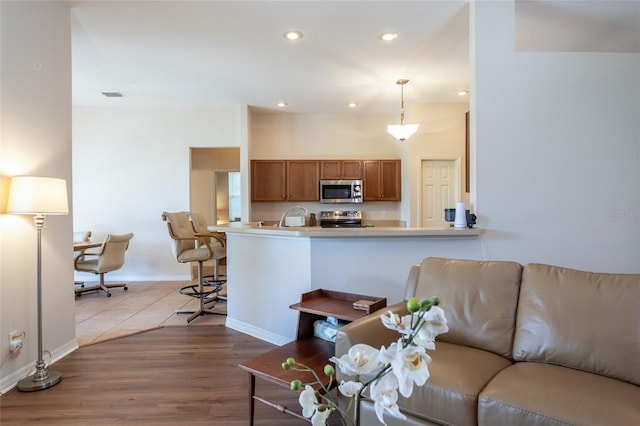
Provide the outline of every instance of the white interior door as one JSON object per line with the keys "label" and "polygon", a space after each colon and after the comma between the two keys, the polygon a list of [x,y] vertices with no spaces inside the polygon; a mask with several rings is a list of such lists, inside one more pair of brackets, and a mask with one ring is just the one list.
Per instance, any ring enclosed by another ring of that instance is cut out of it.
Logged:
{"label": "white interior door", "polygon": [[457,199],[458,177],[456,171],[456,160],[423,160],[421,164],[421,218],[420,222],[422,227],[446,227],[450,224],[444,220],[444,208],[455,208],[455,204]]}

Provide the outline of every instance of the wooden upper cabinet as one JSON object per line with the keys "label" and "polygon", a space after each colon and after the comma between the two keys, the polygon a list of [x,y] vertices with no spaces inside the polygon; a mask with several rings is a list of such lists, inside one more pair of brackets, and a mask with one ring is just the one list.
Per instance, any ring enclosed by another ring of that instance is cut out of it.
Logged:
{"label": "wooden upper cabinet", "polygon": [[401,165],[400,160],[364,160],[364,170],[363,187],[364,193],[363,201],[399,201],[401,198]]}
{"label": "wooden upper cabinet", "polygon": [[363,179],[364,201],[397,201],[401,200],[400,160],[255,160],[251,160],[251,185],[252,201],[259,202],[306,201],[319,202],[319,179]]}
{"label": "wooden upper cabinet", "polygon": [[319,191],[320,169],[319,161],[309,160],[289,160],[287,163],[287,201],[319,201]]}
{"label": "wooden upper cabinet", "polygon": [[287,197],[287,185],[286,175],[287,169],[285,160],[251,160],[251,188],[253,201],[286,201]]}
{"label": "wooden upper cabinet", "polygon": [[362,170],[363,162],[360,160],[321,160],[321,179],[362,179]]}

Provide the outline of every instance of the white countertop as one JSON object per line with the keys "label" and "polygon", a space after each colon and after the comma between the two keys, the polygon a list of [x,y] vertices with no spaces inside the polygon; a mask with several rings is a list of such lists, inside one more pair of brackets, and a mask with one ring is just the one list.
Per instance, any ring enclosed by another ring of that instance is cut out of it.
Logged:
{"label": "white countertop", "polygon": [[483,229],[473,228],[456,229],[452,227],[446,228],[408,227],[380,226],[356,228],[323,228],[319,226],[313,227],[292,227],[260,226],[256,223],[245,223],[234,222],[224,225],[209,226],[208,230],[228,233],[251,234],[269,236],[327,238],[344,238],[417,237],[423,237],[446,238],[475,237],[483,233]]}

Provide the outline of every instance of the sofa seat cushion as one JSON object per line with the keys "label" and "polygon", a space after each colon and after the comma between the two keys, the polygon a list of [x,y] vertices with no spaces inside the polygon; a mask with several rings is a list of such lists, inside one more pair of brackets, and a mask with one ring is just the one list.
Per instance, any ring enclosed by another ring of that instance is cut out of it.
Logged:
{"label": "sofa seat cushion", "polygon": [[437,342],[435,351],[427,351],[433,360],[429,365],[430,377],[423,386],[415,387],[410,398],[399,397],[399,405],[404,413],[442,424],[460,425],[477,425],[477,401],[479,393],[498,372],[512,364],[505,358],[483,350],[441,342]]}
{"label": "sofa seat cushion", "polygon": [[478,414],[479,425],[495,426],[506,425],[568,425],[572,424],[591,425],[624,426],[640,424],[640,387],[627,383],[595,374],[560,366],[530,362],[519,362],[501,371],[497,375],[480,394]]}

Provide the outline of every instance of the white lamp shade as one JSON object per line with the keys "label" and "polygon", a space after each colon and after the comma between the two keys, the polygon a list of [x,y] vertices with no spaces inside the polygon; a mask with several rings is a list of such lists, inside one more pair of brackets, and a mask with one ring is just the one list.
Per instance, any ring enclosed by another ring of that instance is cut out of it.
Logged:
{"label": "white lamp shade", "polygon": [[45,177],[23,176],[19,176],[11,178],[11,184],[7,208],[7,213],[18,214],[35,214],[58,215],[68,214],[68,206],[66,182],[64,179]]}
{"label": "white lamp shade", "polygon": [[398,141],[405,141],[416,132],[419,126],[418,124],[409,124],[405,125],[399,124],[401,125],[388,125],[387,128],[388,133],[395,137]]}

